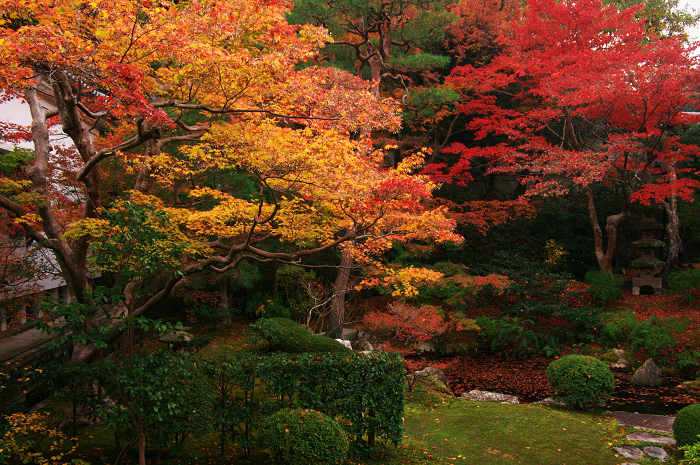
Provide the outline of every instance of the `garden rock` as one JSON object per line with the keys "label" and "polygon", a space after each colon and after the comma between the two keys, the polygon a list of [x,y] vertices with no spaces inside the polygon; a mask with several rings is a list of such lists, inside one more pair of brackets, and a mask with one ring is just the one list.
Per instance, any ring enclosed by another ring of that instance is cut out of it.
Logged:
{"label": "garden rock", "polygon": [[348,340],[337,338],[339,339],[334,339],[338,342],[348,348],[352,350],[352,345],[350,341]]}
{"label": "garden rock", "polygon": [[372,344],[368,341],[364,339],[359,339],[354,341],[353,341],[352,345],[354,350],[364,352],[370,352],[374,350],[374,348]]}
{"label": "garden rock", "polygon": [[184,331],[176,331],[174,332],[167,333],[160,336],[159,341],[165,343],[187,343],[192,339],[192,335]]}
{"label": "garden rock", "polygon": [[676,439],[667,436],[663,436],[646,432],[637,432],[626,436],[627,440],[644,442],[657,444],[672,445],[676,445]]}
{"label": "garden rock", "polygon": [[634,373],[631,379],[632,383],[648,386],[658,386],[661,384],[662,370],[654,363],[652,359],[647,359],[643,365]]}
{"label": "garden rock", "polygon": [[341,335],[341,338],[345,340],[351,341],[355,340],[358,336],[359,332],[359,330],[351,328],[343,328]]}
{"label": "garden rock", "polygon": [[367,331],[359,331],[356,339],[359,340],[364,340],[368,341],[371,345],[376,345],[378,341],[377,339],[371,332]]}
{"label": "garden rock", "polygon": [[454,395],[454,394],[450,388],[448,380],[445,374],[441,370],[430,366],[420,371],[417,371],[407,377],[410,387],[417,385],[431,391],[445,394]]}
{"label": "garden rock", "polygon": [[686,381],[681,383],[680,387],[681,387],[696,394],[700,394],[700,380],[693,380],[689,381]]}
{"label": "garden rock", "polygon": [[632,362],[627,358],[624,350],[622,349],[613,348],[602,356],[601,360],[605,361],[611,369],[616,370],[630,370],[632,367]]}
{"label": "garden rock", "polygon": [[645,455],[639,448],[632,446],[619,446],[612,449],[620,455],[625,458],[632,459],[640,459]]}
{"label": "garden rock", "polygon": [[436,351],[435,346],[428,342],[423,342],[417,347],[417,351],[421,353],[432,353]]}
{"label": "garden rock", "polygon": [[560,408],[566,409],[570,408],[570,406],[564,402],[559,401],[555,399],[552,397],[548,397],[540,401],[532,403],[536,405],[542,404],[540,405],[549,405]]}
{"label": "garden rock", "polygon": [[519,400],[517,397],[509,395],[486,391],[477,390],[473,390],[469,392],[462,393],[461,397],[469,399],[478,401],[495,402],[499,402],[502,404],[519,404]]}
{"label": "garden rock", "polygon": [[189,333],[185,331],[173,331],[175,332],[166,333],[159,337],[159,342],[166,343],[172,345],[173,349],[179,353],[183,353],[186,345],[192,340],[193,336]]}
{"label": "garden rock", "polygon": [[644,453],[653,458],[655,458],[663,462],[668,458],[668,453],[663,448],[652,446],[644,447]]}

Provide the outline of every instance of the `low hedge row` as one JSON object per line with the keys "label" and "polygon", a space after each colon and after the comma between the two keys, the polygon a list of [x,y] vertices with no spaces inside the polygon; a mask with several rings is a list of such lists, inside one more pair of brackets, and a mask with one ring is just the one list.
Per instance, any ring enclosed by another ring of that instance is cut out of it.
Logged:
{"label": "low hedge row", "polygon": [[370,357],[352,354],[296,354],[277,353],[263,356],[251,356],[244,358],[209,359],[202,361],[205,371],[217,389],[217,427],[223,438],[233,437],[248,451],[257,444],[254,433],[269,414],[284,408],[299,408],[316,410],[336,419],[348,436],[351,454],[358,457],[367,457],[378,446],[398,443],[402,440],[403,425],[402,418],[405,400],[403,361],[397,354],[378,353]]}

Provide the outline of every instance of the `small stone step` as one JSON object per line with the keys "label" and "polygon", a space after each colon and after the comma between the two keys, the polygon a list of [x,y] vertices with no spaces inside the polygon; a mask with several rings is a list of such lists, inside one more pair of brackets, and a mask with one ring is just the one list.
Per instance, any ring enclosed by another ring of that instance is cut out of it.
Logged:
{"label": "small stone step", "polygon": [[645,442],[657,444],[672,445],[676,445],[676,439],[667,436],[663,436],[651,433],[645,432],[637,432],[626,436],[627,440]]}
{"label": "small stone step", "polygon": [[615,411],[613,414],[613,418],[623,427],[633,427],[639,429],[669,434],[673,434],[673,424],[675,417],[671,416],[655,415]]}
{"label": "small stone step", "polygon": [[620,455],[625,458],[634,459],[641,459],[644,455],[641,449],[633,446],[620,446],[618,447],[613,447],[613,451],[614,451]]}
{"label": "small stone step", "polygon": [[655,458],[661,461],[661,462],[665,462],[666,458],[669,456],[666,450],[663,449],[663,448],[651,446],[646,446],[648,447],[644,447],[644,453],[650,457]]}

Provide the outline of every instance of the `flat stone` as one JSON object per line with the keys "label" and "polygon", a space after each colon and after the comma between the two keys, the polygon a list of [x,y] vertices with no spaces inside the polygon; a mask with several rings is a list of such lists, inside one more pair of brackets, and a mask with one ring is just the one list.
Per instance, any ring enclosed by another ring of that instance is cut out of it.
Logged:
{"label": "flat stone", "polygon": [[160,342],[167,343],[183,344],[188,342],[192,339],[192,335],[184,331],[174,331],[176,332],[167,333],[161,336],[159,339]]}
{"label": "flat stone", "polygon": [[612,450],[619,454],[625,458],[634,459],[641,459],[644,455],[641,449],[631,446],[621,446],[615,447]]}
{"label": "flat stone", "polygon": [[613,418],[623,427],[633,427],[639,429],[668,434],[673,434],[673,422],[676,417],[670,416],[643,414],[617,411],[613,413]]}
{"label": "flat stone", "polygon": [[668,452],[662,448],[653,446],[648,446],[643,449],[646,454],[650,457],[655,458],[661,461],[661,462],[665,462],[666,458],[668,458]]}
{"label": "flat stone", "polygon": [[535,405],[550,405],[556,407],[566,409],[570,407],[565,403],[560,401],[555,400],[553,397],[548,397],[540,401],[534,402]]}
{"label": "flat stone", "polygon": [[473,400],[491,402],[499,402],[503,404],[519,404],[519,399],[514,396],[503,394],[486,391],[473,390],[467,393],[462,393],[461,398],[467,398]]}
{"label": "flat stone", "polygon": [[627,439],[631,441],[636,441],[652,443],[657,444],[672,445],[676,445],[676,439],[666,436],[662,436],[646,432],[637,432],[626,436]]}

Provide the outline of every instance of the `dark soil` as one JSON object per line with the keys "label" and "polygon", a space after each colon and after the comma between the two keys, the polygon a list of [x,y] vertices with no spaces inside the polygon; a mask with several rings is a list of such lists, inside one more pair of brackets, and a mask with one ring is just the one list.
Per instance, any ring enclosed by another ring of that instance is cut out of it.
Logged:
{"label": "dark soil", "polygon": [[[450,386],[456,395],[475,389],[497,392],[517,396],[521,402],[529,403],[547,398],[553,394],[552,389],[546,377],[546,368],[552,360],[542,356],[538,356],[521,359],[505,358],[487,355],[461,356],[450,359],[435,359],[450,381]],[[655,388],[634,385],[629,381],[633,373],[615,371],[616,389],[613,397],[606,407],[610,410],[618,410],[650,414],[673,415],[679,410],[687,405],[700,402],[700,396],[694,395],[679,386],[684,379],[679,377],[665,376],[663,385]]]}

